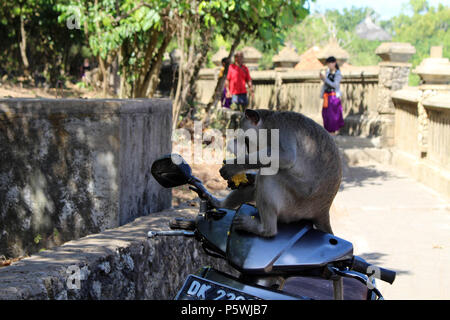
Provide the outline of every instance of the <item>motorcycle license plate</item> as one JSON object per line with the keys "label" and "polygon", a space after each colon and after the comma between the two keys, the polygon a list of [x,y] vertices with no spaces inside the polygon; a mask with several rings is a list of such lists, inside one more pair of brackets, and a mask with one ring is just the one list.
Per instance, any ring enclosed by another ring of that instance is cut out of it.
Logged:
{"label": "motorcycle license plate", "polygon": [[247,294],[241,291],[219,283],[215,282],[193,275],[189,275],[180,291],[179,291],[177,295],[176,300],[260,300],[260,298]]}

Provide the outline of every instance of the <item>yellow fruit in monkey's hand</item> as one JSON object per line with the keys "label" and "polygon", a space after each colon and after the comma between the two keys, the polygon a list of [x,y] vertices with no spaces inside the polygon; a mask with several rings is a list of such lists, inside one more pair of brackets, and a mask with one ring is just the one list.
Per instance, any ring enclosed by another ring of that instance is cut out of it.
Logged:
{"label": "yellow fruit in monkey's hand", "polygon": [[242,183],[248,183],[248,181],[247,177],[245,173],[241,173],[234,175],[231,179],[236,187],[237,187]]}

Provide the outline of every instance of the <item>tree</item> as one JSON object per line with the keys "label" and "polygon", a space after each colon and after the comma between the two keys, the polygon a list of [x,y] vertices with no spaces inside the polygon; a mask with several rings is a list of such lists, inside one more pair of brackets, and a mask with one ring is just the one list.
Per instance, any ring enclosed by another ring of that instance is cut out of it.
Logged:
{"label": "tree", "polygon": [[292,29],[287,36],[286,39],[293,43],[301,53],[313,46],[325,46],[331,38],[336,38],[340,46],[347,50],[350,55],[349,63],[356,65],[373,65],[378,63],[379,59],[375,54],[375,50],[381,42],[362,39],[356,35],[355,28],[368,14],[374,22],[378,20],[378,16],[373,9],[365,7],[359,8],[353,6],[349,9],[345,8],[341,11],[335,10],[328,10],[321,14],[310,15],[303,21]]}
{"label": "tree", "polygon": [[65,21],[75,14],[81,25],[92,52],[97,58],[103,81],[103,91],[105,95],[108,90],[108,83],[112,65],[117,59],[120,66],[121,82],[120,97],[151,97],[156,89],[163,56],[174,34],[179,12],[185,8],[185,1],[163,0],[150,0],[138,2],[131,0],[120,0],[116,1],[106,0],[69,0],[57,7],[61,12],[60,21]]}
{"label": "tree", "polygon": [[[305,6],[306,0],[293,1],[273,0],[260,1],[262,0],[246,0],[234,1],[227,2],[219,1],[211,1],[204,4],[205,8],[214,6],[221,7],[223,15],[219,17],[221,27],[219,31],[223,38],[232,41],[227,61],[223,75],[218,81],[212,98],[207,107],[207,110],[216,105],[222,92],[229,64],[236,49],[241,42],[259,39],[264,43],[264,48],[268,49],[277,47],[283,41],[287,30],[291,27],[305,18],[309,12]],[[217,22],[217,17],[211,15],[211,21]]]}
{"label": "tree", "polygon": [[16,74],[23,74],[28,77],[35,72],[44,73],[50,82],[55,83],[57,79],[64,71],[68,66],[68,57],[71,46],[80,44],[80,32],[70,32],[65,25],[56,23],[58,16],[56,9],[56,0],[18,0],[16,1],[3,2],[0,6],[0,39],[1,37],[0,47],[2,54],[0,57],[0,63]]}
{"label": "tree", "polygon": [[[429,56],[431,46],[435,46],[442,45],[444,57],[450,58],[450,34],[449,30],[450,24],[450,7],[440,4],[436,7],[430,6],[426,0],[410,0],[409,7],[413,12],[412,16],[403,13],[398,16],[393,18],[390,27],[394,36],[392,41],[409,42],[416,48],[416,53],[411,60],[413,68],[419,64],[424,59]],[[419,82],[419,77],[414,74],[410,74],[410,85],[417,85]]]}

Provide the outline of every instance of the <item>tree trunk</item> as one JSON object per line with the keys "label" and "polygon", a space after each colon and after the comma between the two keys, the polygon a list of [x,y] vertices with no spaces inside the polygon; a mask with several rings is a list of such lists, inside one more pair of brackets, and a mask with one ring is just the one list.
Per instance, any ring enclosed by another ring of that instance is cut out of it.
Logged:
{"label": "tree trunk", "polygon": [[192,100],[196,99],[197,94],[196,87],[196,80],[197,82],[199,72],[201,68],[207,57],[207,54],[211,47],[212,30],[209,30],[209,31],[206,35],[203,41],[198,54],[197,55],[197,60],[194,64],[193,72],[189,83],[189,94]]}
{"label": "tree trunk", "polygon": [[[184,53],[182,53],[178,64],[178,79],[176,92],[175,97],[173,100],[173,118],[172,122],[173,126],[173,129],[176,129],[178,123],[178,119],[180,108],[181,107],[179,103],[180,96],[181,92],[181,86],[183,79],[183,74],[182,70],[184,65]],[[184,21],[182,21],[181,24],[181,33],[179,37],[178,38],[178,47],[184,49],[185,39],[185,35],[184,37],[185,30]]]}
{"label": "tree trunk", "polygon": [[142,69],[143,71],[136,82],[133,94],[133,97],[152,97],[156,90],[157,86],[159,82],[159,74],[162,64],[163,57],[169,44],[171,40],[173,35],[171,31],[166,31],[165,35],[159,48],[157,50],[158,36],[159,32],[154,31],[151,37],[152,38],[147,48],[146,53],[144,60],[144,66]]}
{"label": "tree trunk", "polygon": [[134,90],[132,94],[133,97],[139,97],[143,96],[143,90],[145,79],[153,59],[154,52],[157,46],[158,42],[158,33],[156,30],[152,30],[149,36],[150,40],[145,51],[144,64],[142,71],[135,82]]}
{"label": "tree trunk", "polygon": [[[184,60],[184,54],[182,54],[182,61],[180,58],[179,74],[177,86],[177,93],[173,104],[174,108],[173,123],[174,129],[177,127],[179,114],[182,108],[187,105],[192,104],[196,97],[196,82],[201,67],[205,60],[210,49],[210,45],[212,34],[212,29],[210,29],[205,32],[199,33],[199,28],[193,27],[189,39],[190,43],[189,50],[189,54],[185,63]],[[184,48],[185,37],[184,36],[184,31],[183,29],[181,37],[182,47],[179,43],[179,48]],[[199,46],[195,44],[199,42]]]}
{"label": "tree trunk", "polygon": [[217,104],[221,97],[223,90],[226,78],[228,71],[229,65],[236,49],[240,42],[242,34],[244,33],[244,28],[240,28],[238,33],[230,49],[230,50],[229,54],[227,58],[227,62],[225,66],[225,69],[221,77],[218,79],[214,93],[210,101],[206,107],[206,112],[209,112],[212,107],[216,107]]}
{"label": "tree trunk", "polygon": [[108,82],[107,67],[104,59],[99,55],[98,56],[98,60],[102,77],[102,83],[103,93],[102,93],[104,98],[106,98],[106,97]]}
{"label": "tree trunk", "polygon": [[164,39],[152,63],[150,70],[145,79],[144,86],[143,90],[145,97],[151,97],[155,94],[157,87],[159,83],[159,76],[162,65],[163,58],[167,48],[172,38],[172,34],[168,34]]}
{"label": "tree trunk", "polygon": [[20,28],[21,40],[19,44],[20,51],[22,60],[24,67],[24,73],[27,78],[30,74],[29,69],[29,62],[27,57],[26,50],[27,45],[26,44],[27,38],[24,23],[24,18],[21,9],[20,16]]}

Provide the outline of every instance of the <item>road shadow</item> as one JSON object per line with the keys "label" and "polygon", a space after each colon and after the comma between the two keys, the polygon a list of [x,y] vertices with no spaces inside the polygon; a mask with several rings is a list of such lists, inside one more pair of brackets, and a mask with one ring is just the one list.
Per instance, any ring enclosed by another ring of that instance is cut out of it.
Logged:
{"label": "road shadow", "polygon": [[407,270],[403,270],[392,268],[386,265],[384,265],[384,257],[388,256],[388,254],[377,252],[372,252],[368,253],[365,253],[357,255],[362,258],[368,262],[369,263],[382,268],[386,268],[394,271],[399,275],[407,275],[411,274],[411,272]]}
{"label": "road shadow", "polygon": [[381,185],[385,181],[391,178],[396,177],[396,175],[390,172],[381,169],[375,165],[355,166],[350,166],[344,163],[343,168],[343,175],[340,187],[340,191],[346,188],[357,187],[362,187],[368,185]]}

